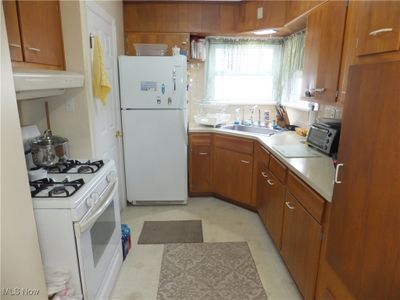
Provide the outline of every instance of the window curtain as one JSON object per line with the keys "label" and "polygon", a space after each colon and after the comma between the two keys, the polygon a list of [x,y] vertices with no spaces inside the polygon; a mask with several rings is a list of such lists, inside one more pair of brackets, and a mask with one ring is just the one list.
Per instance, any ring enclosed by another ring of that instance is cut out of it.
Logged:
{"label": "window curtain", "polygon": [[304,54],[305,32],[304,30],[292,35],[284,39],[283,43],[282,54],[281,84],[282,97],[282,102],[290,102],[294,100],[300,100],[295,98],[300,98],[300,95],[302,76]]}
{"label": "window curtain", "polygon": [[[273,99],[265,99],[266,102],[276,102],[281,94],[279,82],[281,67],[282,39],[257,40],[251,39],[215,38],[208,38],[208,57],[206,65],[206,101],[221,101],[221,99],[215,99],[216,93],[216,78],[223,76],[238,76],[238,85],[232,87],[240,93],[244,95],[244,91],[240,90],[242,86],[247,89],[253,88],[262,90],[262,79],[267,77],[272,79],[268,80],[264,87],[274,89],[268,95]],[[254,78],[254,86],[249,85],[250,78]],[[241,99],[249,101],[255,99]],[[272,85],[270,81],[273,81]]]}

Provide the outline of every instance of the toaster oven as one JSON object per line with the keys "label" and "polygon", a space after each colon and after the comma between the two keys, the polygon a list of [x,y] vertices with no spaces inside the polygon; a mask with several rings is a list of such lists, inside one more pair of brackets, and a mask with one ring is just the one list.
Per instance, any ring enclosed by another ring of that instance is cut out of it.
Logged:
{"label": "toaster oven", "polygon": [[328,155],[336,154],[338,150],[339,141],[341,125],[341,120],[328,118],[324,118],[322,119],[318,119],[311,127],[307,136],[307,142],[309,146],[311,146]]}

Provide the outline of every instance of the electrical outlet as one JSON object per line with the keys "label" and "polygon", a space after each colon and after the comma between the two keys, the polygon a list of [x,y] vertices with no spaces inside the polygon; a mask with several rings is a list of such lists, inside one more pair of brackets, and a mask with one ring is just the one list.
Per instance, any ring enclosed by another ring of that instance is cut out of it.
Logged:
{"label": "electrical outlet", "polygon": [[263,19],[263,7],[258,7],[257,10],[257,18],[258,20]]}
{"label": "electrical outlet", "polygon": [[72,98],[69,98],[65,99],[65,111],[68,112],[74,112],[75,110],[75,102],[74,98],[70,97]]}

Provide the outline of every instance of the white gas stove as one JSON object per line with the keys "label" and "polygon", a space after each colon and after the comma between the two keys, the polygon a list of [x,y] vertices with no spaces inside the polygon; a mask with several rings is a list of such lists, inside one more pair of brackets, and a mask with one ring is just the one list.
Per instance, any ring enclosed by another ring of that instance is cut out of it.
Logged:
{"label": "white gas stove", "polygon": [[82,293],[85,299],[107,299],[111,292],[122,262],[121,231],[118,192],[118,179],[114,162],[109,160],[67,160],[47,169],[47,176],[41,179],[30,182],[35,218],[37,224],[40,248],[44,265],[56,269],[67,269],[70,273],[73,287]]}

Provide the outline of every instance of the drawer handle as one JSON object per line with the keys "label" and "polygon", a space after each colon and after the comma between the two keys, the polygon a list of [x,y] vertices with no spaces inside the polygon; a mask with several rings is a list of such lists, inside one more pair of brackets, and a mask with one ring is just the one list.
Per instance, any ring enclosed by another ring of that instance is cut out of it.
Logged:
{"label": "drawer handle", "polygon": [[342,166],[343,167],[344,164],[342,163],[338,163],[340,164],[337,164],[335,172],[335,178],[334,180],[336,184],[341,184],[342,182],[342,181],[338,179],[339,174],[339,170]]}
{"label": "drawer handle", "polygon": [[266,172],[262,171],[261,174],[264,178],[268,178],[268,177]]}
{"label": "drawer handle", "polygon": [[200,152],[199,155],[208,155],[210,153],[204,152]]}
{"label": "drawer handle", "polygon": [[41,49],[32,47],[28,47],[27,49],[34,52],[41,52]]}
{"label": "drawer handle", "polygon": [[323,93],[327,90],[324,88],[315,88],[315,92],[322,93]]}
{"label": "drawer handle", "polygon": [[9,46],[12,47],[17,48],[21,48],[21,45],[12,43],[9,43]]}
{"label": "drawer handle", "polygon": [[274,184],[273,180],[269,179],[267,181],[269,185],[273,186]]}
{"label": "drawer handle", "polygon": [[295,208],[295,207],[290,205],[291,202],[285,202],[286,205],[289,209],[294,210]]}
{"label": "drawer handle", "polygon": [[242,163],[246,164],[250,164],[250,161],[245,160],[241,160]]}
{"label": "drawer handle", "polygon": [[392,32],[393,30],[393,28],[382,28],[384,29],[380,29],[372,31],[368,34],[371,36],[375,36],[381,33]]}

